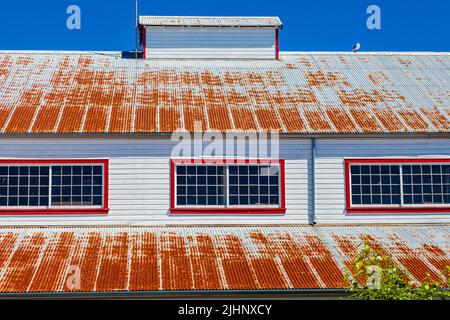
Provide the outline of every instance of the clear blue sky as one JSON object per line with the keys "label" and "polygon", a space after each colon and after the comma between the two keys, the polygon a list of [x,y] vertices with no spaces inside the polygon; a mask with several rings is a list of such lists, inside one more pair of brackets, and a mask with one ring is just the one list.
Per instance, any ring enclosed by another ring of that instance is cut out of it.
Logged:
{"label": "clear blue sky", "polygon": [[[320,51],[349,50],[355,42],[360,41],[363,51],[450,51],[450,0],[311,0],[182,0],[139,0],[139,14],[152,15],[279,15],[285,25],[280,36],[280,50],[307,51]],[[0,49],[116,50],[129,50],[134,48],[134,0],[40,0],[3,0],[0,6]],[[73,3],[81,7],[81,30],[67,30],[66,25],[66,8]],[[381,30],[368,30],[366,26],[366,8],[373,3],[381,7]]]}

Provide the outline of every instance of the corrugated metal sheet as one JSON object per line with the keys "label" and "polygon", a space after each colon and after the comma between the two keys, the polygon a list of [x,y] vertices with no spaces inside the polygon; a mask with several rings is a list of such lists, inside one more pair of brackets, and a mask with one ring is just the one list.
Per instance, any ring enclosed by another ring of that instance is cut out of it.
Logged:
{"label": "corrugated metal sheet", "polygon": [[325,226],[320,227],[298,226],[173,227],[59,228],[0,228],[0,292],[59,292],[82,291],[86,292],[172,290],[305,289],[324,289],[347,288],[348,284],[344,279],[344,273],[350,266],[358,245],[365,238],[372,247],[392,255],[396,264],[407,273],[411,280],[421,282],[429,273],[436,281],[443,281],[440,271],[450,264],[450,229],[448,225],[428,226],[347,226],[343,227]]}
{"label": "corrugated metal sheet", "polygon": [[303,53],[282,55],[280,60],[258,60],[168,59],[144,60],[122,59],[118,53],[58,52],[4,52],[0,53],[0,133],[169,133],[176,129],[194,130],[194,122],[201,123],[202,130],[257,131],[276,130],[283,133],[448,133],[450,128],[450,54],[328,53]]}
{"label": "corrugated metal sheet", "polygon": [[279,17],[255,17],[251,16],[243,17],[234,17],[212,16],[139,16],[139,22],[141,25],[152,26],[163,26],[206,27],[280,27],[283,26]]}

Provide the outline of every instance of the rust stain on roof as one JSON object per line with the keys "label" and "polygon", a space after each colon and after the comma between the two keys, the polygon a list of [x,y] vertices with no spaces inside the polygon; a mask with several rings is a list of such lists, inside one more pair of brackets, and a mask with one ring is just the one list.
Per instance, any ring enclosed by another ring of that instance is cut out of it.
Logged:
{"label": "rust stain on roof", "polygon": [[180,112],[179,108],[175,107],[162,107],[159,109],[160,129],[161,130],[165,132],[173,132],[177,130],[182,128],[180,120]]}
{"label": "rust stain on roof", "polygon": [[356,237],[350,236],[334,235],[333,238],[336,243],[343,254],[343,262],[347,269],[351,274],[354,280],[358,282],[361,285],[365,284],[367,280],[367,276],[359,274],[357,269],[355,268],[354,264],[357,254],[358,250],[358,246]]}
{"label": "rust stain on roof", "polygon": [[193,277],[193,284],[194,288],[211,288],[224,289],[219,271],[219,266],[218,255],[214,249],[213,239],[208,235],[203,235],[188,236],[189,250],[191,254],[191,261]]}
{"label": "rust stain on roof", "polygon": [[397,90],[391,89],[389,90],[385,89],[381,89],[379,90],[372,90],[372,92],[374,96],[379,102],[384,103],[397,103],[397,105],[405,105],[406,101],[407,101],[405,97],[398,92]]}
{"label": "rust stain on roof", "polygon": [[398,255],[397,259],[408,271],[408,273],[412,275],[417,281],[421,282],[425,280],[428,276],[434,281],[440,281],[443,285],[445,284],[442,279],[438,272],[429,268],[425,262],[417,256],[415,251],[410,248],[405,244],[401,242],[396,242],[396,249],[402,253]]}
{"label": "rust stain on roof", "polygon": [[319,132],[328,132],[333,131],[329,121],[326,115],[321,108],[311,107],[310,108],[306,108],[303,110],[306,118],[310,127],[311,127],[312,131]]}
{"label": "rust stain on roof", "polygon": [[437,108],[427,108],[423,107],[419,109],[425,117],[437,128],[444,131],[448,131],[450,128],[450,124],[448,120],[446,119],[444,115],[437,110]]}
{"label": "rust stain on roof", "polygon": [[62,286],[63,275],[66,271],[69,262],[71,250],[75,242],[74,234],[70,232],[63,232],[59,234],[55,234],[48,240],[49,242],[45,248],[38,270],[35,273],[32,284],[29,288],[30,291],[37,292],[39,291],[44,292],[58,291]]}
{"label": "rust stain on roof", "polygon": [[31,130],[33,132],[53,132],[56,126],[59,115],[62,111],[62,107],[65,103],[65,92],[62,90],[54,89],[47,93],[44,99],[46,103],[39,110]]}
{"label": "rust stain on roof", "polygon": [[370,109],[366,108],[352,107],[348,107],[348,111],[352,116],[357,125],[365,132],[379,132],[383,130],[383,129],[377,121],[377,118],[370,111]]}
{"label": "rust stain on roof", "polygon": [[140,132],[144,133],[147,132],[155,132],[157,131],[156,127],[156,123],[157,109],[155,106],[137,106],[135,112],[136,112],[134,126],[134,131],[139,133]]}
{"label": "rust stain on roof", "polygon": [[357,89],[353,90],[347,90],[349,91],[342,90],[338,90],[338,94],[341,102],[345,105],[350,106],[360,106],[362,107],[370,105],[374,105],[377,103],[378,99],[370,94],[370,93],[362,89]]}
{"label": "rust stain on roof", "polygon": [[336,72],[328,72],[319,71],[315,72],[305,72],[305,76],[310,86],[332,86],[330,87],[339,86],[350,86],[349,81],[342,75]]}
{"label": "rust stain on roof", "polygon": [[[80,236],[76,237],[76,241],[74,246],[74,250],[71,256],[70,265],[73,267],[63,276],[64,282],[63,287],[63,291],[94,291],[97,278],[97,271],[102,252],[102,237],[99,231],[94,232],[90,231]],[[81,275],[79,279],[74,277]]]}
{"label": "rust stain on roof", "polygon": [[124,86],[118,86],[115,88],[114,95],[112,101],[111,115],[109,123],[109,132],[131,132],[134,100],[136,91],[135,88],[128,88]]}
{"label": "rust stain on roof", "polygon": [[26,235],[21,241],[18,248],[13,252],[7,267],[2,276],[0,283],[0,287],[7,287],[9,292],[23,292],[28,291],[29,286],[33,278],[41,249],[44,244],[46,239],[43,233],[37,232],[30,235]]}
{"label": "rust stain on roof", "polygon": [[[394,261],[415,281],[423,281],[428,274],[437,281],[444,280],[439,272],[449,264],[448,241],[444,226],[385,227],[368,226],[352,227],[263,226],[245,227],[198,227],[140,227],[32,228],[0,229],[0,292],[53,292],[88,291],[97,292],[112,291],[257,289],[330,288],[349,288],[343,274],[347,269],[356,277],[352,264],[362,240],[366,239],[371,247],[383,254],[393,256]],[[425,233],[433,235],[424,244],[419,238]]]}
{"label": "rust stain on roof", "polygon": [[193,132],[197,131],[197,125],[200,124],[200,130],[205,131],[206,131],[206,121],[204,112],[204,108],[200,106],[194,106],[190,107],[184,107],[184,118],[186,131]]}
{"label": "rust stain on roof", "polygon": [[1,85],[7,80],[10,73],[10,70],[13,64],[13,60],[10,55],[6,55],[0,58],[0,85]]}
{"label": "rust stain on roof", "polygon": [[310,254],[310,259],[311,263],[317,272],[327,288],[341,288],[349,286],[345,280],[344,275],[329,251],[325,246],[321,239],[317,236],[307,235],[309,236],[305,236],[307,242],[309,246]]}
{"label": "rust stain on roof", "polygon": [[1,251],[0,249],[0,272],[4,272],[3,271],[14,248],[14,245],[16,242],[18,235],[11,232],[7,233],[3,233],[1,236],[0,241],[0,245],[2,249]]}
{"label": "rust stain on roof", "polygon": [[261,128],[265,131],[279,131],[281,130],[281,126],[279,121],[278,120],[275,109],[273,108],[266,108],[262,107],[260,108],[256,108],[255,111],[258,122]]}
{"label": "rust stain on roof", "polygon": [[130,268],[135,272],[130,273],[129,290],[137,290],[141,291],[146,290],[156,290],[160,289],[160,273],[158,265],[158,260],[157,239],[155,234],[151,232],[143,232],[141,233],[137,233],[132,236],[131,259]]}
{"label": "rust stain on roof", "polygon": [[325,110],[330,119],[339,132],[356,132],[358,131],[356,127],[351,119],[347,113],[343,108],[335,107],[327,107]]}
{"label": "rust stain on roof", "polygon": [[257,126],[254,120],[254,117],[251,108],[243,106],[242,107],[238,106],[236,106],[231,108],[232,117],[233,117],[236,130],[249,131],[253,132],[257,131]]}
{"label": "rust stain on roof", "polygon": [[395,112],[392,108],[384,108],[374,107],[372,109],[380,123],[385,127],[388,132],[405,132],[408,130],[402,123],[399,119]]}
{"label": "rust stain on roof", "polygon": [[397,110],[397,112],[406,124],[415,131],[420,132],[420,131],[424,132],[428,130],[429,128],[428,124],[421,118],[419,114],[414,108],[410,107],[411,108],[405,108]]}
{"label": "rust stain on roof", "polygon": [[5,130],[5,132],[13,133],[14,132],[27,132],[32,120],[35,113],[40,105],[40,101],[43,94],[43,89],[37,85],[33,85],[31,89],[24,90],[16,106],[15,105],[15,110],[9,121],[8,125]]}
{"label": "rust stain on roof", "polygon": [[297,108],[287,107],[283,107],[278,109],[279,114],[282,121],[286,127],[286,129],[290,132],[306,132],[307,130],[304,121],[303,121]]}
{"label": "rust stain on roof", "polygon": [[160,251],[161,259],[161,264],[162,272],[161,270],[162,286],[164,288],[169,288],[172,290],[186,290],[193,289],[193,284],[190,263],[190,258],[187,253],[186,241],[185,238],[169,232],[161,234],[160,243],[161,247]]}
{"label": "rust stain on roof", "polygon": [[406,67],[410,67],[413,63],[411,60],[407,59],[398,59],[399,63],[406,66]]}
{"label": "rust stain on roof", "polygon": [[70,90],[66,103],[62,109],[62,114],[57,130],[59,132],[67,133],[74,132],[79,132],[81,129],[81,125],[86,111],[90,93],[90,87],[82,86],[77,86]]}
{"label": "rust stain on roof", "polygon": [[[282,56],[282,61],[219,61],[213,64],[209,61],[181,60],[159,61],[123,59],[113,54],[50,52],[34,53],[6,52],[0,54],[0,133],[74,133],[159,132],[168,133],[179,128],[193,132],[195,121],[201,121],[203,130],[265,131],[269,129],[287,133],[348,133],[449,132],[448,105],[450,95],[443,79],[448,79],[446,69],[450,63],[448,55],[430,56],[399,55],[393,58],[388,55],[345,55],[295,54]],[[408,68],[414,66],[413,75]],[[436,70],[436,64],[443,67]],[[318,89],[322,94],[314,94]]]}
{"label": "rust stain on roof", "polygon": [[223,82],[220,76],[212,73],[211,71],[205,70],[200,74],[201,84],[207,86],[223,86]]}
{"label": "rust stain on roof", "polygon": [[425,250],[426,257],[427,259],[436,269],[441,271],[446,269],[446,266],[450,265],[450,259],[444,250],[443,250],[436,245],[432,244],[424,244],[422,245]]}
{"label": "rust stain on roof", "polygon": [[391,86],[394,85],[394,84],[388,76],[382,71],[377,71],[373,72],[370,72],[368,75],[369,80],[374,84],[378,86],[387,85]]}
{"label": "rust stain on roof", "polygon": [[96,290],[100,291],[123,290],[127,290],[128,274],[127,270],[128,266],[128,257],[129,235],[125,232],[114,234],[107,234],[101,250],[102,254],[99,263],[98,272],[98,276],[96,280]]}
{"label": "rust stain on roof", "polygon": [[11,108],[6,106],[4,106],[0,104],[0,128],[3,128],[7,120],[11,113]]}

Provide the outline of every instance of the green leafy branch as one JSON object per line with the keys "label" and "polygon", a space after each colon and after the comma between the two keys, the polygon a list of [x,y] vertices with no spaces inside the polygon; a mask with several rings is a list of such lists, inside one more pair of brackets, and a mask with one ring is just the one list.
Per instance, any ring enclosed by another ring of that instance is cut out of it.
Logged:
{"label": "green leafy branch", "polygon": [[351,284],[351,296],[356,298],[368,300],[404,300],[427,299],[446,299],[450,297],[450,282],[449,278],[450,272],[450,266],[446,266],[446,269],[442,273],[444,280],[440,282],[432,279],[429,274],[419,283],[410,280],[405,272],[394,263],[392,256],[372,248],[366,240],[358,247],[361,248],[354,259],[350,269],[351,273],[346,272],[345,276],[347,281]]}

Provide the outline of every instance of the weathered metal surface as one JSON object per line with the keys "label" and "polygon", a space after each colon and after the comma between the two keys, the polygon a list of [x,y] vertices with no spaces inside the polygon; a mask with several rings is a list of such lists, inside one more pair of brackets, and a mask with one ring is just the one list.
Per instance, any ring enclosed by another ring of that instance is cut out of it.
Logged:
{"label": "weathered metal surface", "polygon": [[56,292],[87,291],[91,292],[118,291],[257,289],[325,289],[348,288],[344,275],[347,270],[354,273],[351,267],[358,246],[365,238],[372,247],[393,256],[393,260],[413,281],[420,282],[429,274],[435,280],[444,281],[440,271],[450,264],[450,227],[445,225],[425,226],[410,226],[245,226],[219,227],[211,226],[191,227],[134,227],[0,228],[0,292]]}
{"label": "weathered metal surface", "polygon": [[278,27],[282,26],[281,20],[277,17],[254,17],[250,16],[242,17],[225,17],[217,16],[215,17],[207,16],[139,16],[139,22],[141,25],[152,26],[183,26],[187,27],[191,26],[198,27]]}
{"label": "weathered metal surface", "polygon": [[283,133],[448,133],[450,128],[450,54],[378,54],[311,53],[281,54],[281,60],[210,60],[190,59],[144,60],[124,59],[114,52],[93,53],[79,52],[4,52],[0,53],[0,133],[169,133],[177,129],[194,131],[196,121],[203,130],[259,132],[273,130]]}

